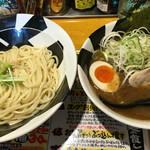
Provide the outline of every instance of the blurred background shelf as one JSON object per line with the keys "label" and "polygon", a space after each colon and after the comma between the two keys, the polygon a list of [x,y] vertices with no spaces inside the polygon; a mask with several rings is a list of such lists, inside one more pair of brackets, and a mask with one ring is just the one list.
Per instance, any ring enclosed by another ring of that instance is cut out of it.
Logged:
{"label": "blurred background shelf", "polygon": [[70,8],[68,12],[66,14],[62,15],[52,15],[47,13],[45,8],[44,10],[43,8],[43,13],[42,15],[48,18],[87,18],[102,17],[117,17],[117,13],[112,14],[110,13],[103,13],[98,10],[96,9],[98,8],[93,8],[92,10],[84,11],[78,11],[71,8]]}

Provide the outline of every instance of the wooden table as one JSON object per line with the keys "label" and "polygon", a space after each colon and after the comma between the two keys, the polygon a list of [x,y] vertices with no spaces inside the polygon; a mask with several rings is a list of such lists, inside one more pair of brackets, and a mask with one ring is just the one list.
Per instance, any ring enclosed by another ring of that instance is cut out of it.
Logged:
{"label": "wooden table", "polygon": [[[50,19],[59,25],[68,33],[72,40],[75,46],[76,50],[80,50],[84,42],[89,36],[90,34],[100,27],[104,25],[113,21],[118,20],[118,18],[116,17],[108,17],[110,18],[106,17],[107,18],[101,17],[103,18],[81,18],[65,19]],[[149,135],[149,142],[150,140],[150,130],[148,131]]]}

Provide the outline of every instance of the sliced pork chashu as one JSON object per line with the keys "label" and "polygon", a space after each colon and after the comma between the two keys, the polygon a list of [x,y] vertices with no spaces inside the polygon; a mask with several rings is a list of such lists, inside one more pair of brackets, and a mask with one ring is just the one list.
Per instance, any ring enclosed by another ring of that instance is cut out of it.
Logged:
{"label": "sliced pork chashu", "polygon": [[145,86],[150,85],[150,68],[146,68],[148,69],[145,69],[141,71],[137,71],[130,76],[129,80],[129,84],[133,87]]}

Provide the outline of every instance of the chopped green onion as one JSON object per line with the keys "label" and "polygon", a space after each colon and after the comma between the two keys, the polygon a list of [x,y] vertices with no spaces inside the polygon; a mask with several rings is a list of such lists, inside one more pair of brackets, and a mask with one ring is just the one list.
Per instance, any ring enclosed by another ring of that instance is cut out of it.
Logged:
{"label": "chopped green onion", "polygon": [[[12,64],[7,63],[0,61],[0,75],[4,74],[5,72],[5,70],[6,72],[8,68],[12,68]],[[1,67],[2,65],[2,69]]]}
{"label": "chopped green onion", "polygon": [[15,82],[14,81],[12,73],[10,68],[8,66],[8,69],[12,82],[14,89],[16,90]]}
{"label": "chopped green onion", "polygon": [[15,85],[16,83],[20,83],[26,80],[20,78],[14,77],[11,70],[14,65],[9,63],[0,61],[0,84],[10,85],[14,85],[13,86],[16,91],[16,86]]}
{"label": "chopped green onion", "polygon": [[103,53],[106,61],[112,64],[116,70],[123,71],[125,75],[125,79],[131,75],[131,73],[135,72],[137,70],[142,70],[148,67],[150,67],[150,33],[145,27],[141,27],[141,28],[133,30],[133,31],[126,33],[121,31],[109,33],[108,35],[104,36],[102,40],[100,42],[100,49]]}

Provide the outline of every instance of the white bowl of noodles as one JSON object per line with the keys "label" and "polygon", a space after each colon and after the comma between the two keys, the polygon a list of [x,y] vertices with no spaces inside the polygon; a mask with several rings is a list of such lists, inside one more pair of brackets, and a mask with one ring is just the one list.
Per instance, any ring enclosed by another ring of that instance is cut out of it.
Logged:
{"label": "white bowl of noodles", "polygon": [[69,36],[62,28],[52,21],[46,18],[33,15],[25,14],[16,14],[18,15],[7,16],[0,18],[0,45],[1,49],[0,54],[0,90],[1,88],[0,97],[1,101],[0,102],[0,143],[13,139],[27,133],[37,127],[44,122],[54,114],[64,102],[65,98],[72,87],[76,74],[77,61],[75,48]]}
{"label": "white bowl of noodles", "polygon": [[[93,72],[96,67],[91,69],[91,67],[94,61],[98,63],[106,62],[111,64],[118,63],[118,65],[116,65],[117,69],[114,69],[116,72],[118,68],[122,71],[119,72],[120,75],[123,71],[118,67],[121,66],[121,60],[125,60],[122,64],[126,66],[128,70],[131,66],[135,69],[133,65],[126,64],[125,58],[130,56],[126,52],[126,57],[123,57],[124,51],[120,51],[122,56],[117,57],[118,52],[117,49],[113,50],[113,49],[118,43],[123,47],[121,42],[119,43],[118,37],[118,33],[124,34],[129,31],[133,31],[132,23],[128,24],[125,23],[126,19],[122,20],[118,20],[107,24],[103,26],[98,29],[87,38],[81,49],[78,60],[78,72],[80,81],[83,88],[86,93],[93,103],[101,110],[108,115],[117,120],[128,125],[140,128],[146,129],[150,129],[150,105],[144,106],[138,106],[127,108],[121,108],[112,106],[104,103],[100,98],[100,96],[106,99],[109,98],[113,102],[123,98],[117,93],[116,95],[116,91],[112,91],[115,89],[108,90],[109,86],[108,82],[104,83],[98,83],[96,86],[96,82],[100,79],[93,79],[94,73],[89,72],[92,70]],[[122,85],[123,81],[128,82],[128,77],[137,70],[129,70],[132,72],[127,73],[126,80],[120,79],[120,89],[118,86],[118,92],[120,90],[126,99],[125,100],[130,98],[131,100],[135,98],[142,98],[143,95],[148,97],[149,99],[150,95],[149,90],[148,90],[150,86],[142,88],[130,88],[127,83],[125,89]],[[134,52],[135,54],[132,53],[132,60],[137,60],[134,58],[140,59],[144,56],[142,60],[138,70],[145,68],[149,66],[148,59],[149,61],[149,55],[145,49],[145,47],[142,47],[142,55],[138,54],[140,57],[137,58],[137,51],[136,47]],[[145,27],[140,28],[143,30],[139,32],[140,25],[134,32],[140,33],[140,32],[145,32],[143,37],[137,41],[143,43],[149,47],[149,37],[150,37],[149,33]],[[102,44],[107,45],[107,48],[101,50],[100,55],[96,55],[97,53],[103,45]],[[117,40],[113,39],[108,45],[107,43],[108,39],[115,35]],[[146,42],[144,43],[145,38],[146,40],[145,31],[148,36]],[[115,56],[112,56],[115,58],[113,62],[111,53],[112,55],[113,51]],[[112,53],[107,49],[111,47]],[[129,37],[129,42],[134,43]],[[126,45],[129,49],[130,46],[127,43]],[[103,37],[106,37],[105,40],[102,41]],[[146,62],[142,61],[146,58]],[[137,38],[135,35],[132,37]],[[124,28],[124,22],[126,26]],[[95,60],[92,60],[94,56]],[[135,62],[139,64],[139,61]],[[119,103],[125,103],[122,101]],[[113,100],[114,95],[116,96]],[[117,61],[118,58],[119,63]],[[121,91],[121,87],[123,90]],[[116,97],[120,97],[117,99]],[[141,47],[140,48],[141,51]]]}

